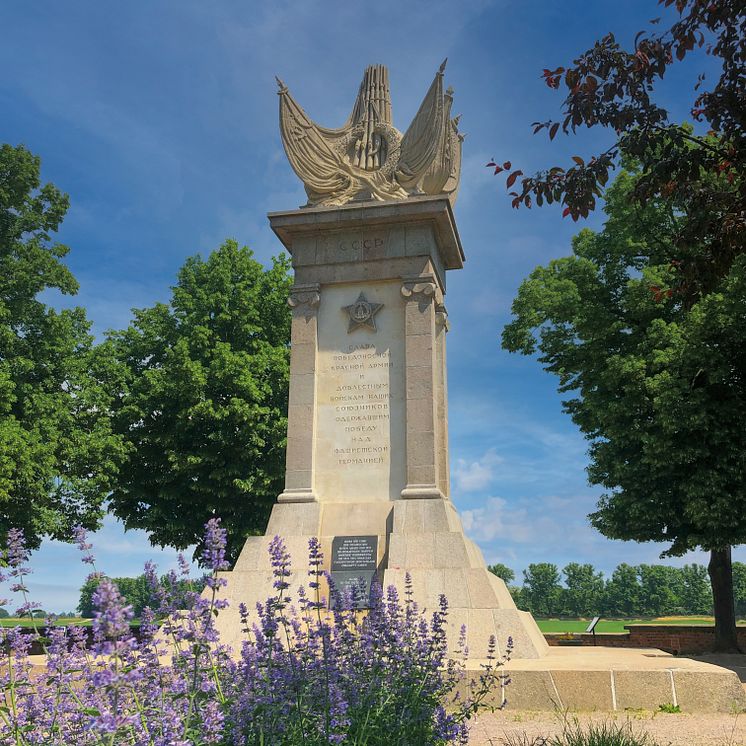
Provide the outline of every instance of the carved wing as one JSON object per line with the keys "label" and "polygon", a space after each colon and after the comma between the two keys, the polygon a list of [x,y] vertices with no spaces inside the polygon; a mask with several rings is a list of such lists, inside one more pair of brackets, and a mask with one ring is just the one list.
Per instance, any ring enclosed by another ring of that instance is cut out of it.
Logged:
{"label": "carved wing", "polygon": [[396,174],[396,178],[403,187],[410,189],[417,188],[419,182],[431,166],[438,153],[439,145],[443,135],[444,114],[443,75],[446,64],[444,60],[417,113],[402,139],[400,149],[400,159]]}
{"label": "carved wing", "polygon": [[446,92],[444,99],[444,112],[441,130],[439,134],[435,156],[429,168],[421,181],[421,187],[424,193],[432,195],[443,194],[445,186],[451,176],[453,168],[454,154],[452,135],[452,123],[450,117],[452,102],[452,91],[450,87]]}
{"label": "carved wing", "polygon": [[442,192],[448,195],[452,204],[454,204],[457,196],[460,182],[460,178],[462,155],[462,146],[464,135],[458,132],[458,127],[460,116],[451,120],[449,124],[452,153],[452,163],[451,174],[443,187]]}
{"label": "carved wing", "polygon": [[344,130],[327,130],[316,125],[291,96],[286,86],[278,79],[280,104],[280,128],[283,145],[288,159],[294,171],[303,182],[308,193],[317,197],[345,191],[350,186],[350,178],[343,170],[341,160],[330,144],[344,134]]}

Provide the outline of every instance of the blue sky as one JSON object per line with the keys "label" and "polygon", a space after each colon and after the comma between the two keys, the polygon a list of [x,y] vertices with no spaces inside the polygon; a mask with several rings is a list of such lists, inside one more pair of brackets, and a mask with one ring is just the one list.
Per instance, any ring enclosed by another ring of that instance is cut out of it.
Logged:
{"label": "blue sky", "polygon": [[[453,494],[468,533],[482,546],[487,562],[503,561],[518,572],[533,562],[590,561],[608,574],[619,562],[656,562],[661,546],[606,541],[585,520],[600,492],[585,482],[586,444],[562,409],[553,378],[533,360],[501,351],[499,338],[519,282],[537,265],[569,253],[570,239],[580,226],[562,218],[558,208],[513,211],[501,184],[484,166],[493,157],[510,160],[527,172],[578,155],[586,156],[608,141],[603,133],[587,132],[549,144],[546,135],[532,136],[530,122],[556,115],[561,97],[540,82],[541,68],[565,64],[610,29],[625,42],[660,12],[656,0],[572,0],[379,2],[292,0],[269,2],[176,0],[133,3],[47,2],[5,3],[0,8],[0,142],[23,143],[42,157],[43,177],[70,194],[71,206],[59,238],[71,247],[68,263],[82,286],[73,303],[85,306],[97,333],[127,325],[131,309],[167,300],[177,270],[189,254],[207,254],[229,236],[249,245],[264,263],[282,250],[267,224],[266,212],[296,208],[305,202],[302,187],[285,160],[278,132],[275,73],[281,77],[312,118],[328,127],[341,126],[350,111],[364,66],[379,62],[389,66],[395,126],[405,130],[443,57],[449,57],[446,81],[455,88],[454,113],[462,113],[461,128],[466,134],[462,186],[455,212],[467,260],[464,270],[451,273],[448,290],[450,415]],[[34,596],[46,607],[60,611],[74,608],[85,572],[71,546],[49,542],[35,556]],[[174,564],[175,553],[152,548],[142,532],[126,532],[109,518],[96,538],[102,568],[114,575],[137,574],[146,558],[155,558],[164,569]],[[686,118],[694,69],[689,63],[678,67],[658,97],[679,118]],[[702,554],[691,554],[678,562],[705,561]],[[603,215],[596,214],[585,224],[599,228]]]}

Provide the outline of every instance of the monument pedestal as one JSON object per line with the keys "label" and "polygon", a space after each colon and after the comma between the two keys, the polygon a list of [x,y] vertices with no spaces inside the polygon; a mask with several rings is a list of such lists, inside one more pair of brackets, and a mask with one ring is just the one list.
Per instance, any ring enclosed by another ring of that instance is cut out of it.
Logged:
{"label": "monument pedestal", "polygon": [[448,457],[446,359],[447,313],[445,307],[446,271],[463,267],[464,257],[449,200],[445,197],[413,197],[401,202],[370,202],[269,214],[272,227],[291,255],[296,280],[289,301],[293,308],[286,476],[285,488],[273,510],[265,537],[249,538],[232,572],[226,574],[232,610],[217,619],[224,642],[235,642],[241,637],[236,605],[242,601],[250,609],[273,594],[267,549],[271,537],[281,535],[293,559],[291,588],[306,580],[308,539],[319,537],[327,569],[334,573],[331,548],[335,540],[348,576],[357,550],[373,553],[360,561],[374,569],[382,586],[395,585],[403,596],[406,574],[410,575],[415,599],[421,608],[436,610],[441,593],[449,599],[449,628],[455,639],[466,624],[470,657],[485,658],[489,637],[494,634],[500,652],[511,635],[516,658],[537,658],[547,653],[547,644],[530,614],[518,611],[503,581],[490,573],[477,546],[466,537],[450,496]]}

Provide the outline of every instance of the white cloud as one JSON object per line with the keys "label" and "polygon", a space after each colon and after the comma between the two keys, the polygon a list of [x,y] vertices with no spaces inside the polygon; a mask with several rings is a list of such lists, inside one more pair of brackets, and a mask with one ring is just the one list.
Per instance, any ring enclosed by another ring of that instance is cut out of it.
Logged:
{"label": "white cloud", "polygon": [[475,461],[469,461],[461,458],[457,459],[453,471],[453,475],[457,490],[461,492],[477,491],[486,487],[493,481],[496,467],[503,463],[503,459],[496,453],[494,449],[490,449],[479,459]]}
{"label": "white cloud", "polygon": [[502,497],[487,497],[482,507],[462,511],[462,519],[465,531],[474,541],[487,543],[503,540],[515,544],[530,544],[551,541],[553,536],[565,535],[555,517],[548,515],[540,510],[538,505],[512,504]]}
{"label": "white cloud", "polygon": [[495,497],[487,498],[487,506],[463,511],[461,515],[464,530],[471,538],[477,541],[491,541],[501,536],[505,528],[503,517],[507,503],[504,499]]}

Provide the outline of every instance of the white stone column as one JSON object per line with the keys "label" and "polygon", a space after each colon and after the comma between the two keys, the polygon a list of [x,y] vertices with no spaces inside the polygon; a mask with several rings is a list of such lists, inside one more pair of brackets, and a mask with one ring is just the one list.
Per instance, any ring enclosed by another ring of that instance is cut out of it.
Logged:
{"label": "white stone column", "polygon": [[314,490],[313,477],[314,438],[315,430],[316,367],[318,340],[318,308],[320,300],[320,284],[296,285],[291,290],[288,302],[292,310],[290,376],[285,490],[278,498],[278,502],[312,502],[317,500]]}
{"label": "white stone column", "polygon": [[437,285],[432,275],[414,278],[404,278],[401,291],[405,301],[405,338],[406,416],[407,484],[401,493],[401,498],[444,498],[443,493],[438,485],[439,477],[436,394],[437,390],[437,354],[435,338],[435,306]]}
{"label": "white stone column", "polygon": [[448,433],[447,369],[446,358],[446,334],[449,330],[448,314],[443,303],[436,303],[435,321],[436,335],[437,396],[436,398],[437,406],[435,426],[436,426],[438,455],[438,486],[446,497],[450,497],[450,479]]}

